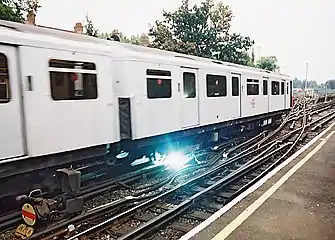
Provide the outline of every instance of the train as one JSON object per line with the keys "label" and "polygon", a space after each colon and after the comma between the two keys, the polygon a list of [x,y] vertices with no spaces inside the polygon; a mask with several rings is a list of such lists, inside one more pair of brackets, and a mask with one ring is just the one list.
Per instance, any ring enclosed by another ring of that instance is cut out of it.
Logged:
{"label": "train", "polygon": [[75,152],[86,151],[103,151],[121,158],[138,149],[155,152],[180,144],[185,147],[191,143],[199,149],[206,142],[213,142],[223,139],[233,132],[240,132],[260,126],[269,125],[292,108],[292,77],[283,74],[226,62],[108,40],[100,39],[79,34],[0,20],[0,124],[1,128],[0,141],[0,163],[41,157],[47,161],[49,156],[61,160],[64,154],[73,153],[70,157],[75,158]]}

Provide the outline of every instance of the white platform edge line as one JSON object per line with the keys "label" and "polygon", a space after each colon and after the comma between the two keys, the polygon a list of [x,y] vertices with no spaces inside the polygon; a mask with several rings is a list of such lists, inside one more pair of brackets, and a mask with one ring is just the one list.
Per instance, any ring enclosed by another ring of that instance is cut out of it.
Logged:
{"label": "white platform edge line", "polygon": [[250,194],[256,190],[260,187],[268,180],[273,176],[279,171],[291,162],[312,145],[317,141],[324,135],[329,131],[330,131],[335,124],[335,122],[334,122],[326,129],[301,148],[285,161],[278,166],[261,179],[248,189],[226,205],[222,208],[216,212],[203,222],[194,228],[179,239],[180,240],[187,240],[193,237],[198,233],[204,229],[220,217],[238,203]]}
{"label": "white platform edge line", "polygon": [[246,209],[215,236],[212,240],[221,239],[219,240],[225,239],[232,233],[241,225],[266,201],[294,174],[322,148],[327,142],[335,132],[334,130],[327,135],[325,139],[309,152],[307,156],[306,156],[291,168],[284,176],[265,192],[255,201]]}

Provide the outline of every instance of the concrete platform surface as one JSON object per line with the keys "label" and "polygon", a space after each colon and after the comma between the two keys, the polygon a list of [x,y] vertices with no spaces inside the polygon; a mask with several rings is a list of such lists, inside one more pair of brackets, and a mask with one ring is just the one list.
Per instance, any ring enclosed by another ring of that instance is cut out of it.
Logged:
{"label": "concrete platform surface", "polygon": [[250,194],[201,231],[189,239],[196,240],[217,239],[238,240],[284,240],[288,239],[303,240],[335,240],[335,128],[333,124],[324,135],[306,150],[288,164],[256,190]]}

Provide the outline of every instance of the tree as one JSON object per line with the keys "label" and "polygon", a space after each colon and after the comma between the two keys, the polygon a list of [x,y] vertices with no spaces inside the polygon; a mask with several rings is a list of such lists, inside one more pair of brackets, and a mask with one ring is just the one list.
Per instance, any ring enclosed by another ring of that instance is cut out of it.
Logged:
{"label": "tree", "polygon": [[296,78],[293,80],[293,88],[302,88],[303,86],[303,85],[302,81]]}
{"label": "tree", "polygon": [[247,65],[253,67],[255,66],[255,55],[254,48],[252,48],[252,50],[249,64]]}
{"label": "tree", "polygon": [[0,19],[10,21],[22,23],[24,23],[25,19],[25,14],[30,11],[34,12],[36,14],[37,10],[41,7],[38,2],[38,0],[0,0]]}
{"label": "tree", "polygon": [[256,66],[258,68],[259,68],[271,71],[275,71],[279,70],[279,68],[277,60],[278,59],[274,56],[270,56],[268,57],[262,57],[257,61]]}
{"label": "tree", "polygon": [[84,26],[85,32],[84,34],[89,36],[98,37],[98,29],[96,29],[93,23],[88,17],[88,15],[86,15],[86,24]]}
{"label": "tree", "polygon": [[235,33],[231,34],[229,32],[233,15],[231,10],[221,2],[214,4],[214,0],[205,0],[199,6],[195,5],[190,9],[188,0],[183,0],[181,6],[174,12],[163,12],[164,21],[156,21],[149,31],[149,36],[153,37],[153,42],[149,46],[161,49],[171,51],[204,57],[211,58],[215,57],[220,60],[247,65],[250,61],[250,57],[247,51],[254,43],[250,38]]}
{"label": "tree", "polygon": [[112,35],[116,35],[120,38],[120,42],[128,43],[138,45],[144,46],[148,46],[150,42],[149,40],[149,36],[148,35],[143,33],[144,34],[133,35],[129,37],[125,36],[123,33],[116,29],[111,32],[113,33],[105,33],[99,34],[98,38],[109,39],[110,39]]}

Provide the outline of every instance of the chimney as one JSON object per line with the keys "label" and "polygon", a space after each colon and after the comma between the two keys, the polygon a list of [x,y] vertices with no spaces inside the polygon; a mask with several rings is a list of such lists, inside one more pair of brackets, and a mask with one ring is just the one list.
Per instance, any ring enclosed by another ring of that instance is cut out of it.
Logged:
{"label": "chimney", "polygon": [[79,23],[76,23],[74,28],[74,32],[79,34],[83,34],[83,28],[82,23],[78,22]]}
{"label": "chimney", "polygon": [[26,22],[26,24],[35,25],[36,25],[35,20],[36,15],[33,11],[29,10],[31,11],[28,11]]}

